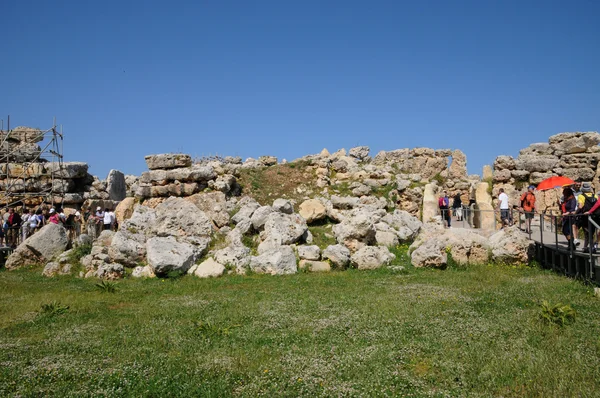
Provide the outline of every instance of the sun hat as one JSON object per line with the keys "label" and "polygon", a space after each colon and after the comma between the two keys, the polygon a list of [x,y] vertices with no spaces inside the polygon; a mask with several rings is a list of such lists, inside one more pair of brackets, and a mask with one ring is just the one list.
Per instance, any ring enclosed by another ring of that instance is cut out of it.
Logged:
{"label": "sun hat", "polygon": [[49,211],[50,215],[51,214],[55,213],[55,209],[53,208],[52,207]]}
{"label": "sun hat", "polygon": [[583,182],[581,186],[581,192],[588,193],[592,192],[592,186],[590,182]]}
{"label": "sun hat", "polygon": [[99,205],[96,209],[96,211],[101,211],[102,209]]}
{"label": "sun hat", "polygon": [[79,217],[81,215],[79,211],[78,210],[75,214],[75,216]]}

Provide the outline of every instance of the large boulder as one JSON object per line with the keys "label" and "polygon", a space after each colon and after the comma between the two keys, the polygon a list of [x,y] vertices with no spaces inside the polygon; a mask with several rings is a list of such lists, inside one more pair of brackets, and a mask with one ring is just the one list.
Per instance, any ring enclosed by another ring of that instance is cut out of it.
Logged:
{"label": "large boulder", "polygon": [[559,161],[558,157],[551,155],[520,155],[515,162],[515,167],[516,169],[529,171],[530,173],[535,172],[546,172],[553,169],[558,165]]}
{"label": "large boulder", "polygon": [[66,231],[61,225],[53,224],[48,224],[39,231],[24,241],[7,259],[5,266],[8,269],[13,269],[33,263],[45,263],[49,261],[55,256],[63,252],[67,247],[68,243],[68,239]]}
{"label": "large boulder", "polygon": [[109,248],[108,249],[108,254],[113,262],[119,263],[130,266],[136,266],[138,262],[143,261],[146,255],[146,241],[151,229],[155,222],[156,218],[156,210],[137,204],[131,217],[123,222],[120,227],[113,237]]}
{"label": "large boulder", "polygon": [[198,237],[207,237],[211,235],[213,230],[212,222],[207,215],[196,206],[182,198],[170,197],[156,208],[156,219],[154,224],[151,228],[151,234],[162,237],[172,236],[185,239],[194,244]]}
{"label": "large boulder", "polygon": [[226,269],[224,265],[216,261],[212,258],[208,258],[208,259],[190,269],[190,271],[193,270],[193,275],[194,275],[200,278],[218,277],[223,275]]}
{"label": "large boulder", "polygon": [[218,250],[214,253],[214,259],[219,263],[225,265],[229,265],[235,267],[236,273],[240,274],[244,274],[248,268],[250,263],[250,249],[242,245],[232,245],[225,248]]}
{"label": "large boulder", "polygon": [[467,179],[467,160],[466,155],[462,151],[458,150],[454,150],[452,153],[452,161],[449,168],[448,172],[449,178],[454,179]]}
{"label": "large boulder", "polygon": [[149,170],[162,169],[171,169],[185,167],[189,167],[193,164],[190,155],[180,154],[158,154],[156,155],[151,155],[145,156],[145,160],[147,164]]}
{"label": "large boulder", "polygon": [[523,232],[515,225],[510,227],[506,227],[492,235],[489,240],[489,244],[491,248],[492,256],[492,260],[496,262],[509,263],[528,263],[532,259],[534,252],[534,242],[528,238],[528,235]]}
{"label": "large boulder", "polygon": [[261,205],[253,199],[248,199],[242,204],[237,212],[231,219],[232,222],[236,224],[244,220],[249,220],[253,214]]}
{"label": "large boulder", "polygon": [[495,227],[495,216],[494,209],[492,205],[492,199],[490,193],[488,192],[489,186],[487,182],[481,182],[476,185],[475,193],[476,209],[474,220],[475,226],[484,230],[493,230]]}
{"label": "large boulder", "polygon": [[439,268],[444,269],[447,265],[447,255],[445,245],[439,240],[433,239],[429,239],[411,253],[411,262],[414,267],[423,268],[423,267],[432,268]]}
{"label": "large boulder", "polygon": [[341,269],[346,268],[350,262],[351,258],[351,254],[350,250],[346,247],[340,244],[331,245],[324,249],[322,253],[322,258],[330,261],[334,267]]}
{"label": "large boulder", "polygon": [[133,214],[135,206],[135,199],[131,197],[127,197],[120,202],[117,206],[114,212],[117,222],[121,225],[125,220],[130,219]]}
{"label": "large boulder", "polygon": [[88,168],[88,164],[83,162],[49,162],[44,164],[45,169],[47,174],[53,174],[55,178],[68,179],[74,179],[85,178],[88,174],[87,175]]}
{"label": "large boulder", "polygon": [[165,237],[154,237],[147,240],[146,247],[148,264],[150,265],[157,276],[167,276],[171,273],[185,273],[193,264],[196,258],[196,250],[191,244],[183,242],[178,242],[174,236],[167,236]]}
{"label": "large boulder", "polygon": [[121,279],[124,275],[124,269],[123,265],[116,263],[104,263],[99,266],[95,274],[96,277],[107,280],[114,280]]}
{"label": "large boulder", "polygon": [[305,260],[311,260],[316,261],[320,260],[321,255],[321,251],[319,247],[316,245],[311,245],[307,246],[298,246],[297,249],[299,258]]}
{"label": "large boulder", "polygon": [[325,219],[327,216],[327,209],[320,200],[314,199],[308,199],[300,204],[299,209],[299,213],[309,224],[317,221]]}
{"label": "large boulder", "polygon": [[439,215],[438,199],[436,194],[437,186],[438,185],[431,183],[425,185],[423,196],[423,203],[422,218],[423,222],[428,222],[436,216]]}
{"label": "large boulder", "polygon": [[251,270],[257,273],[276,275],[287,274],[292,274],[297,272],[296,256],[292,248],[288,246],[282,246],[268,251],[258,256],[251,257],[249,266]]}
{"label": "large boulder", "polygon": [[338,243],[344,244],[347,246],[354,246],[355,242],[360,242],[368,245],[375,242],[375,230],[374,223],[378,222],[386,211],[381,210],[382,214],[377,211],[372,211],[365,207],[361,207],[349,211],[342,222],[333,226],[332,230]]}
{"label": "large boulder", "polygon": [[293,206],[291,202],[289,200],[281,198],[277,198],[273,203],[272,208],[276,211],[287,214],[292,214],[293,212]]}
{"label": "large boulder", "polygon": [[[576,132],[574,133],[562,133],[554,135],[549,138],[549,143],[555,154],[560,156],[566,154],[582,153],[588,151],[588,149],[598,145],[600,142],[600,135],[596,132]],[[538,171],[544,171],[543,169]]]}
{"label": "large boulder", "polygon": [[271,242],[277,245],[287,245],[295,243],[301,240],[308,230],[307,224],[303,218],[297,214],[287,214],[276,212],[268,214],[264,227],[264,231],[261,232],[261,237],[263,241]]}
{"label": "large boulder", "polygon": [[261,206],[255,210],[250,219],[252,223],[253,228],[258,231],[263,228],[270,214],[276,211],[273,207],[269,206]]}
{"label": "large boulder", "polygon": [[127,187],[125,181],[125,177],[123,173],[117,170],[110,170],[106,180],[107,184],[107,190],[110,200],[119,201],[123,200],[127,195]]}
{"label": "large boulder", "polygon": [[362,160],[366,159],[369,155],[370,149],[368,146],[358,146],[350,149],[348,154],[352,157]]}
{"label": "large boulder", "polygon": [[395,255],[389,252],[388,248],[384,246],[379,247],[367,246],[360,249],[355,253],[351,257],[352,264],[360,270],[371,269],[376,269],[385,265],[389,265],[395,257]]}
{"label": "large boulder", "polygon": [[405,211],[396,209],[393,213],[385,215],[381,220],[395,230],[399,240],[402,242],[412,241],[418,234],[422,226],[422,224],[420,220],[409,213]]}
{"label": "large boulder", "polygon": [[216,191],[218,192],[199,193],[185,198],[188,201],[192,203],[208,216],[218,228],[228,225],[230,221],[230,217],[227,211],[227,203],[225,193]]}

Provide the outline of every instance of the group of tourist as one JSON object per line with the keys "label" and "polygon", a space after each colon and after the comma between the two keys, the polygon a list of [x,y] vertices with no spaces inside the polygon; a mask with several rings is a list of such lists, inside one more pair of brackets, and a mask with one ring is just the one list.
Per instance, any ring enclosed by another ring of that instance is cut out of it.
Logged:
{"label": "group of tourist", "polygon": [[463,211],[463,205],[460,193],[457,193],[452,199],[452,203],[450,203],[450,197],[448,196],[448,192],[444,189],[443,193],[438,200],[438,204],[442,220],[446,223],[448,228],[451,228],[452,215],[456,216],[456,221],[462,221],[464,216]]}
{"label": "group of tourist", "polygon": [[2,228],[0,228],[0,246],[8,246],[14,248],[20,243],[38,231],[44,226],[50,223],[63,225],[67,230],[70,240],[75,239],[81,234],[82,230],[86,231],[94,240],[104,230],[117,230],[117,223],[114,211],[107,208],[103,211],[101,207],[97,207],[96,212],[85,211],[83,217],[80,211],[71,212],[67,215],[61,207],[51,207],[41,206],[36,209],[23,209],[21,214],[19,207],[11,207],[1,212],[2,222]]}
{"label": "group of tourist", "polygon": [[[597,232],[593,223],[588,223],[589,217],[593,217],[597,210],[600,209],[600,201],[598,201],[598,196],[595,192],[591,182],[576,182],[575,184],[563,188],[561,197],[558,202],[563,216],[562,221],[562,230],[563,234],[567,240],[569,249],[574,251],[580,245],[579,236],[580,230],[583,230],[584,239],[584,243],[582,251],[585,253],[596,253],[600,236],[600,230]],[[598,220],[592,218],[597,224]]]}

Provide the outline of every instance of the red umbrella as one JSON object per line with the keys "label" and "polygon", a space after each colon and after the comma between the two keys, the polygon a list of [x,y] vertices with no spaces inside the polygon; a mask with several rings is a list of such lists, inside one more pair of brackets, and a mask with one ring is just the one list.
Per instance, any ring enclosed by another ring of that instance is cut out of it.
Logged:
{"label": "red umbrella", "polygon": [[572,185],[576,182],[567,177],[561,176],[554,176],[544,180],[537,185],[537,190],[546,190],[554,188],[567,186]]}

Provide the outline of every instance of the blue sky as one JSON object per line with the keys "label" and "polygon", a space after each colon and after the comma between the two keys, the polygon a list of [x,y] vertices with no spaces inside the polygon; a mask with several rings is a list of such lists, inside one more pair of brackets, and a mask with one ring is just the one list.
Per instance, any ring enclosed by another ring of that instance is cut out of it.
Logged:
{"label": "blue sky", "polygon": [[330,150],[368,144],[373,152],[409,147],[458,148],[467,153],[469,173],[478,173],[499,154],[518,155],[518,150],[534,142],[544,142],[555,132],[600,130],[600,1],[568,1],[341,1],[101,1],[5,1],[0,4],[3,33],[0,38],[0,119],[11,114],[11,124],[49,128],[55,115],[65,131],[64,153],[67,160],[87,161],[92,173],[104,178],[112,167],[134,175],[146,170],[144,154],[182,152],[197,156],[219,154],[252,157],[269,154],[290,160],[326,148]]}

